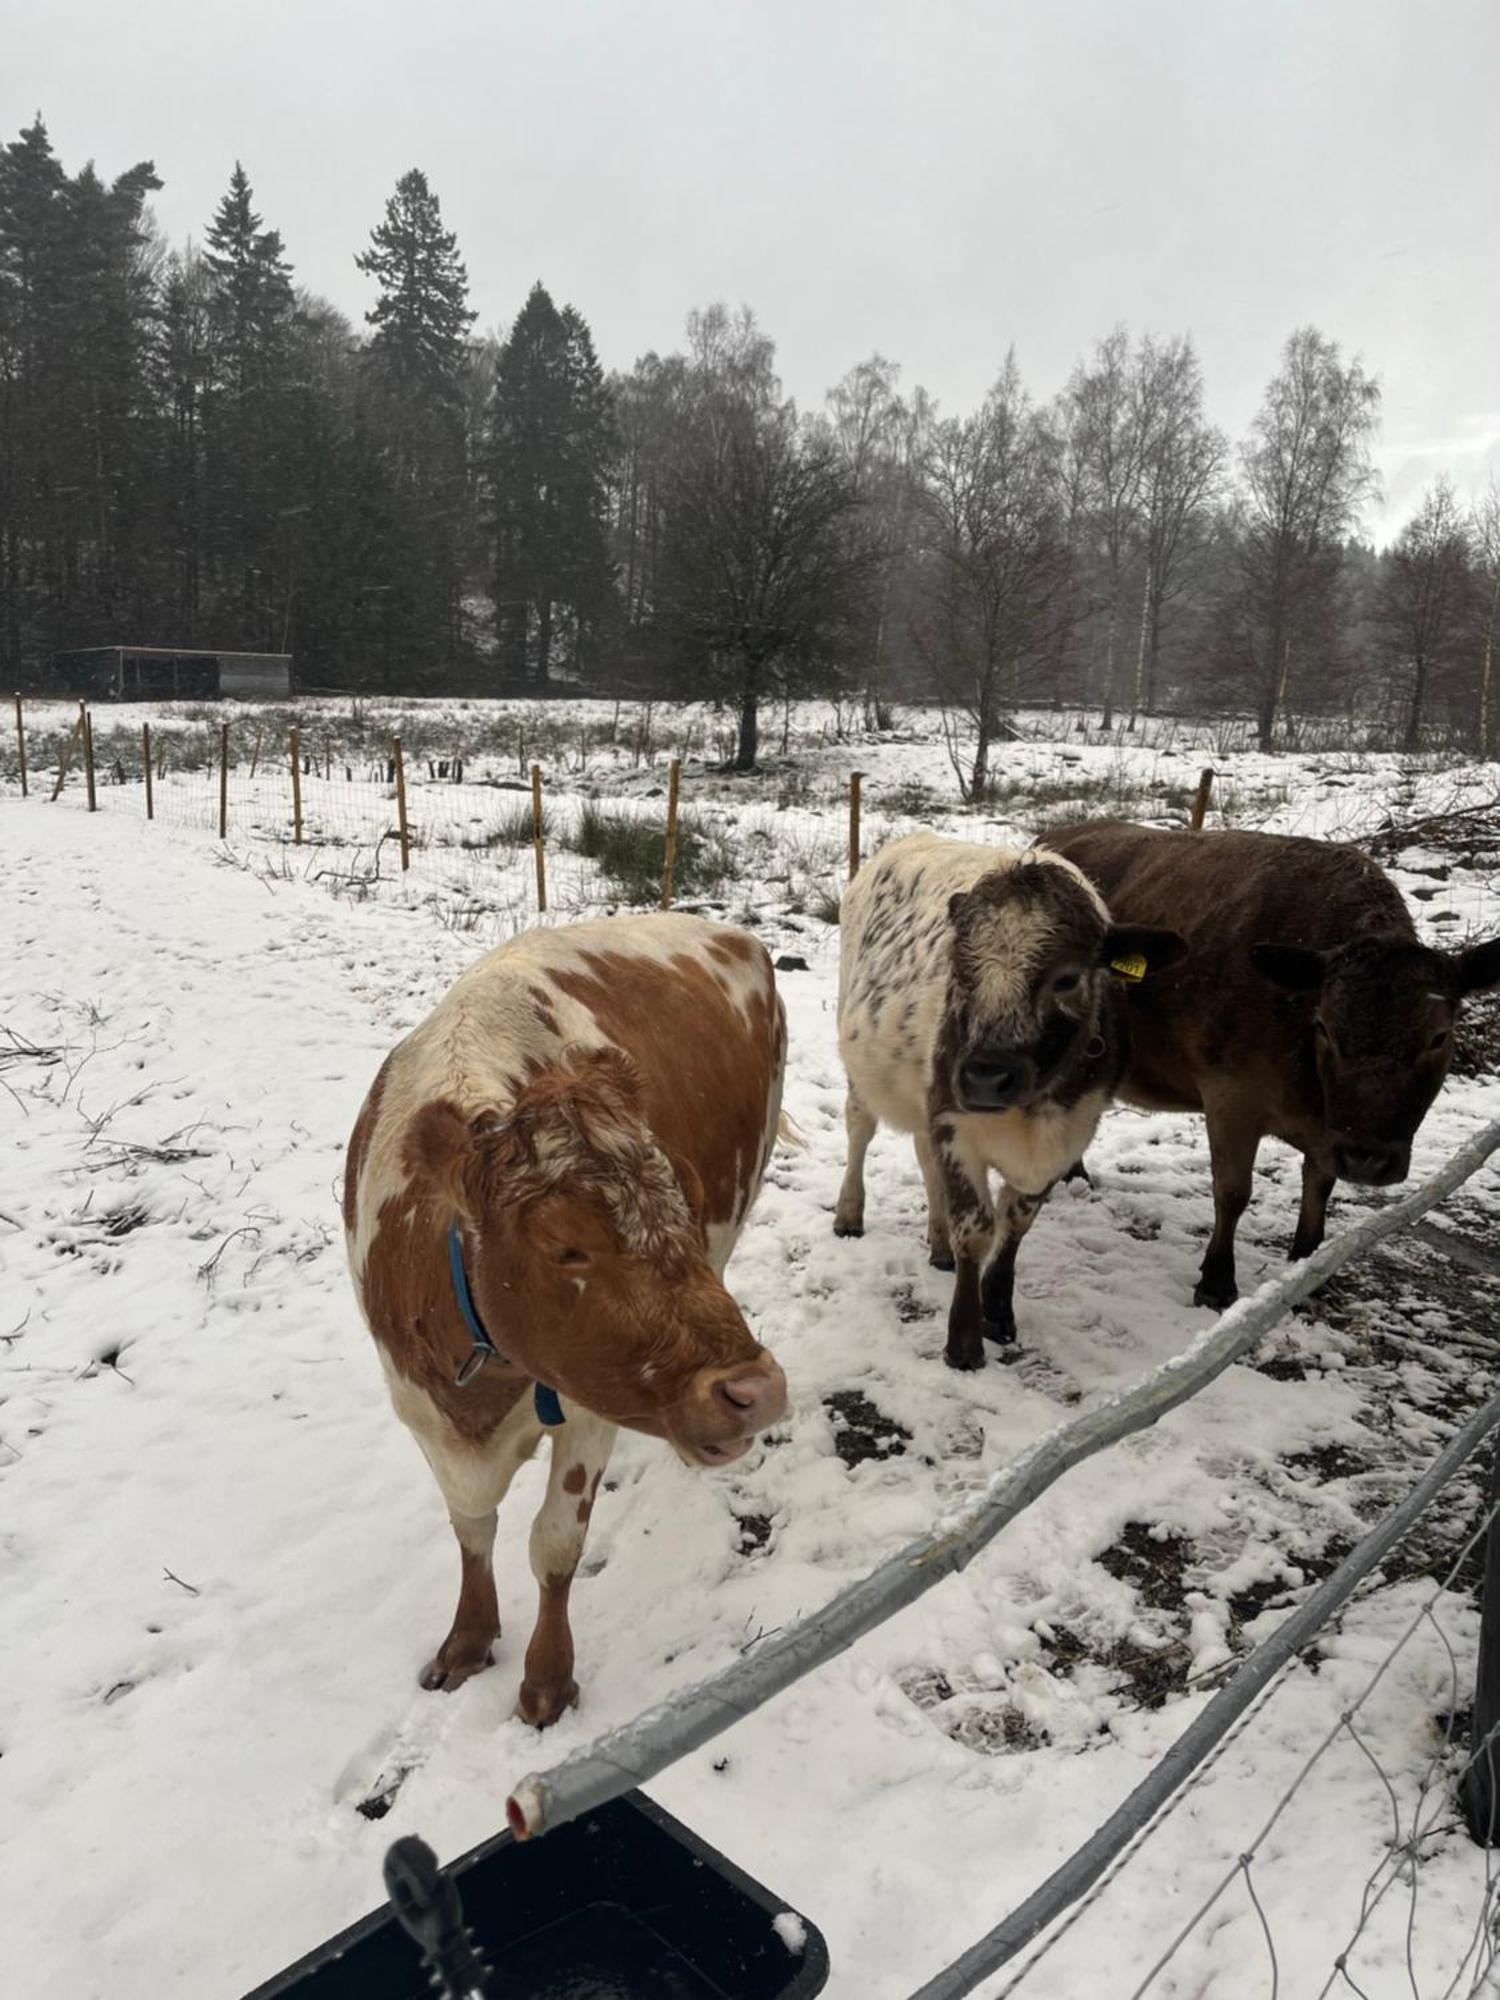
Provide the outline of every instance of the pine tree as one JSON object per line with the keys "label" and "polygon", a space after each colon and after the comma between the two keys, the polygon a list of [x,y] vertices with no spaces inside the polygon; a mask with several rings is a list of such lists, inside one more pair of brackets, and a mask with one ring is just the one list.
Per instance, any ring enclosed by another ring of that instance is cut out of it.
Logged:
{"label": "pine tree", "polygon": [[413,169],[402,177],[386,205],[385,220],[371,232],[371,248],[355,257],[356,267],[377,281],[382,291],[365,318],[375,330],[370,350],[403,393],[413,392],[445,402],[456,402],[459,374],[466,352],[466,335],[476,316],[467,303],[468,279],[453,232],[443,229],[439,204],[420,169]]}
{"label": "pine tree", "polygon": [[252,190],[242,164],[237,161],[226,193],[208,229],[204,264],[209,274],[221,353],[238,389],[243,393],[262,379],[282,342],[294,305],[291,278],[279,232],[261,229],[262,218],[254,212]]}
{"label": "pine tree", "polygon": [[586,323],[572,307],[559,312],[543,285],[535,284],[498,359],[489,435],[489,488],[495,537],[494,593],[503,672],[511,683],[547,688],[559,623],[572,631],[574,674],[583,660],[587,638],[609,603],[611,578],[605,535],[606,478],[613,437],[612,406]]}

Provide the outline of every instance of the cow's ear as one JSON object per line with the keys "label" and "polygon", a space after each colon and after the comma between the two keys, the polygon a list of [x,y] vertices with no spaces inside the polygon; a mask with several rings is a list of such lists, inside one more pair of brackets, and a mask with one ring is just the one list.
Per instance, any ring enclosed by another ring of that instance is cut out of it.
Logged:
{"label": "cow's ear", "polygon": [[960,891],[951,895],[948,901],[948,912],[950,920],[955,926],[960,926],[969,900],[968,892]]}
{"label": "cow's ear", "polygon": [[466,1118],[451,1101],[441,1100],[425,1105],[413,1119],[407,1134],[404,1150],[407,1164],[425,1179],[435,1199],[458,1216],[474,1219],[480,1166],[485,1149],[494,1143],[500,1129],[496,1114],[489,1112]]}
{"label": "cow's ear", "polygon": [[1457,998],[1466,995],[1500,986],[1500,937],[1475,946],[1455,955]]}
{"label": "cow's ear", "polygon": [[1106,931],[1101,950],[1100,963],[1123,981],[1135,983],[1179,963],[1188,953],[1188,944],[1180,934],[1167,928],[1133,925],[1113,925]]}
{"label": "cow's ear", "polygon": [[1315,992],[1323,984],[1328,962],[1326,953],[1300,946],[1258,942],[1250,948],[1250,959],[1258,974],[1272,984],[1288,992]]}

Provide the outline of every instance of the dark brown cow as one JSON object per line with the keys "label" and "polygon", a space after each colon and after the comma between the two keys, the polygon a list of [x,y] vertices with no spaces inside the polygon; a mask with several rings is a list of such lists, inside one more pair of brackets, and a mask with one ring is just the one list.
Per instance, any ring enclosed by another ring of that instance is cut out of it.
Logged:
{"label": "dark brown cow", "polygon": [[479,962],[390,1056],[373,1085],[349,1143],[343,1207],[355,1288],[387,1374],[393,1405],[419,1441],[442,1490],[461,1552],[461,1589],[452,1628],[421,1676],[427,1688],[452,1688],[489,1663],[500,1627],[491,1559],[498,1504],[549,1423],[553,1425],[548,1487],[529,1544],[541,1601],[520,1690],[521,1715],[546,1727],[577,1697],[567,1599],[617,1425],[665,1438],[690,1465],[725,1465],[786,1410],[785,1380],[721,1283],[725,1264],[754,1199],[777,1131],[785,1052],[785,1023],[766,952],[746,934],[686,916],[636,916],[526,933]]}
{"label": "dark brown cow", "polygon": [[1102,820],[1048,831],[1047,842],[1085,870],[1121,923],[1171,922],[1189,938],[1190,956],[1171,976],[1129,993],[1131,1058],[1120,1096],[1146,1109],[1203,1111],[1208,1122],[1216,1221],[1194,1296],[1196,1303],[1224,1308],[1236,1299],[1234,1229],[1248,1202],[1256,1152],[1263,1136],[1278,1137],[1303,1153],[1303,1199],[1290,1256],[1306,1257],[1323,1241],[1328,1198],[1336,1178],[1383,1187],[1406,1178],[1413,1137],[1448,1072],[1456,1010],[1465,995],[1500,983],[1500,939],[1451,954],[1421,944],[1399,892],[1375,863],[1352,846],[1236,830],[1186,834]]}

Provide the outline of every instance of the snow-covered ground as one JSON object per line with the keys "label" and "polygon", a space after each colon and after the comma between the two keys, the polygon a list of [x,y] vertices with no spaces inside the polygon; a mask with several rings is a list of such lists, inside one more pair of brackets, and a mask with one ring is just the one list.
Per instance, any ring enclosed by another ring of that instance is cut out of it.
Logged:
{"label": "snow-covered ground", "polygon": [[[867,842],[918,819],[1004,833],[1080,801],[1172,816],[1206,760],[1239,823],[1353,834],[1496,800],[1500,769],[1410,768],[1388,757],[1223,755],[1182,733],[1155,748],[1039,738],[1001,754],[1012,793],[983,815],[959,817],[940,739],[917,717],[902,740],[848,740],[810,713],[770,778],[732,782],[690,762],[684,796],[731,852],[735,877],[709,898],[807,966],[781,974],[793,1046],[787,1105],[809,1145],[779,1153],[730,1282],[792,1381],[792,1418],[726,1475],[693,1474],[651,1441],[621,1436],[573,1602],[583,1703],[541,1740],[511,1712],[534,1599],[524,1543],[541,1467],[516,1481],[496,1552],[506,1630],[496,1667],[450,1698],[421,1694],[413,1678],[450,1616],[458,1565],[435,1485],[389,1408],[344,1270],[336,1201],[346,1132],[377,1063],[478,951],[530,918],[530,849],[441,842],[516,805],[517,756],[468,750],[463,785],[412,776],[422,846],[410,875],[368,865],[391,811],[382,772],[315,781],[342,798],[346,846],[289,847],[277,772],[233,771],[230,841],[215,841],[216,778],[169,768],[147,827],[137,785],[103,786],[97,817],[34,768],[32,798],[0,794],[7,940],[0,997],[0,1950],[7,1993],[231,1999],[377,1902],[380,1854],[410,1829],[448,1856],[498,1829],[510,1785],[827,1599],[1051,1427],[1183,1347],[1206,1321],[1188,1302],[1209,1216],[1207,1154],[1197,1121],[1111,1113],[1089,1160],[1096,1185],[1059,1190],[1021,1258],[1019,1356],[962,1378],[940,1363],[948,1281],[924,1262],[919,1178],[905,1142],[877,1140],[865,1239],[832,1238],[843,1107],[833,1021],[837,935],[816,910],[841,884],[846,772],[866,772]],[[1196,1713],[1214,1669],[1258,1638],[1410,1482],[1492,1378],[1497,1291],[1413,1247],[1373,1259],[1182,1412],[1066,1478],[967,1571],[658,1781],[658,1798],[824,1929],[837,1996],[904,1996],[995,1922],[1086,1835]],[[1477,1620],[1467,1570],[1382,1677],[1355,1740],[1341,1736],[1279,1822],[1253,1872],[1288,1994],[1322,1990],[1391,1836],[1429,1783],[1421,1866],[1380,1901],[1347,1960],[1353,1991],[1470,1992],[1489,1873],[1442,1802],[1443,1716],[1467,1704]],[[1129,1994],[1433,1592],[1426,1575],[1460,1546],[1468,1483],[1026,1980],[1022,1993],[1074,2000]],[[1500,929],[1499,843],[1405,841],[1396,874],[1434,940]],[[1273,1990],[1260,1918],[1238,1885],[1149,1991],[1218,1998]],[[549,797],[562,829],[589,790],[655,816],[664,770],[626,745],[586,744],[549,760]],[[1296,1162],[1271,1146],[1241,1238],[1245,1289],[1278,1266],[1295,1215]],[[1453,1077],[1416,1145],[1421,1174],[1500,1110],[1500,1077]],[[597,866],[558,847],[559,918],[609,898]],[[1449,1211],[1474,1236],[1495,1230],[1493,1173]]]}

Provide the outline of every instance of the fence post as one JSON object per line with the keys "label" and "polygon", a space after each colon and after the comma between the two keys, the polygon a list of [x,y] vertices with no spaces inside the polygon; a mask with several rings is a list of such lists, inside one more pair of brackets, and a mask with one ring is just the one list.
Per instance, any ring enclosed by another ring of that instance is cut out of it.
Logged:
{"label": "fence post", "polygon": [[402,746],[399,734],[391,738],[393,755],[401,856],[402,872],[409,870],[410,847]]}
{"label": "fence post", "polygon": [[673,877],[677,850],[679,793],[681,764],[680,759],[674,758],[670,763],[664,870],[660,907],[664,910],[671,908],[673,890]]}
{"label": "fence post", "polygon": [[86,785],[88,810],[92,813],[97,810],[96,785],[91,721],[85,703],[80,703],[80,727],[85,760]]}
{"label": "fence post", "polygon": [[83,725],[82,706],[80,706],[80,715],[69,735],[65,740],[59,756],[58,773],[51,796],[54,803],[63,790],[74,747],[82,739]]}
{"label": "fence post", "polygon": [[14,696],[18,750],[20,785],[23,798],[28,795],[28,775],[24,723],[23,701],[21,695],[18,691]]}
{"label": "fence post", "polygon": [[860,864],[860,837],[862,772],[856,770],[850,774],[849,825],[849,878],[851,883],[858,872]]}
{"label": "fence post", "polygon": [[1470,1734],[1471,1763],[1460,1784],[1460,1805],[1472,1839],[1486,1848],[1500,1844],[1500,1720],[1500,1524],[1493,1511],[1500,1503],[1500,1441],[1499,1437],[1490,1445],[1493,1455],[1488,1490],[1491,1520],[1487,1531],[1477,1668]]}
{"label": "fence post", "polygon": [[533,762],[531,769],[533,823],[538,913],[545,913],[547,908],[544,843],[544,832],[541,766]]}
{"label": "fence post", "polygon": [[221,839],[227,838],[229,724],[221,723],[220,738],[219,835]]}
{"label": "fence post", "polygon": [[1202,829],[1207,809],[1214,776],[1213,767],[1202,769],[1192,808],[1190,822],[1190,830],[1197,831]]}
{"label": "fence post", "polygon": [[301,846],[303,835],[301,791],[301,770],[300,731],[294,725],[290,732],[290,754],[292,786],[294,832],[294,844]]}
{"label": "fence post", "polygon": [[154,819],[154,803],[151,736],[149,723],[143,723],[142,728],[143,752],[143,769],[145,788],[145,803],[146,817],[148,821]]}
{"label": "fence post", "polygon": [[250,763],[249,778],[253,782],[256,776],[261,745],[263,725],[261,721],[257,720]]}

